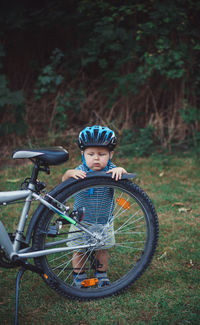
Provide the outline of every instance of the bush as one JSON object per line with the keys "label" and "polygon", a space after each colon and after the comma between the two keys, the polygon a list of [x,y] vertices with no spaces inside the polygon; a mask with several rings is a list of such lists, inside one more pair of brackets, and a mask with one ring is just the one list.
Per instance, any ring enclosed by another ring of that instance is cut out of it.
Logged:
{"label": "bush", "polygon": [[200,153],[200,133],[199,129],[200,121],[200,112],[198,108],[190,106],[185,100],[185,104],[183,109],[179,111],[184,122],[190,127],[192,134],[192,143],[196,153],[199,155]]}
{"label": "bush", "polygon": [[[0,109],[1,113],[0,120],[0,136],[6,136],[13,133],[19,135],[26,134],[25,113],[25,107],[24,103],[25,103],[24,95],[22,90],[16,91],[11,91],[8,86],[8,82],[5,75],[1,73],[0,78]],[[3,57],[5,55],[2,47],[0,43],[0,57]],[[3,66],[0,61],[0,71]]]}
{"label": "bush", "polygon": [[63,131],[66,129],[67,122],[68,112],[70,112],[70,116],[74,112],[76,116],[81,110],[81,104],[82,102],[85,98],[85,94],[83,89],[81,88],[77,89],[71,88],[69,90],[64,93],[64,94],[57,97],[57,103],[53,120],[53,124],[54,124],[56,129]]}
{"label": "bush", "polygon": [[124,155],[133,155],[137,157],[145,156],[151,153],[153,144],[154,142],[154,129],[151,125],[147,125],[149,126],[145,128],[140,128],[137,133],[137,131],[131,129],[123,131],[122,136],[120,143],[120,153]]}

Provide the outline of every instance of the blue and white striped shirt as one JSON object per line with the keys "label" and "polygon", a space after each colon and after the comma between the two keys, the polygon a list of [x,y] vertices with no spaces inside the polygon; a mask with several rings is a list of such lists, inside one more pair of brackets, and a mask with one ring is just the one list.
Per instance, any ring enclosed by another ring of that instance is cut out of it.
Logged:
{"label": "blue and white striped shirt", "polygon": [[[84,206],[85,210],[83,221],[91,224],[95,223],[102,224],[111,223],[113,218],[114,202],[114,191],[112,188],[104,186],[100,187],[96,187],[94,186],[92,190],[90,189],[83,190],[79,193],[75,195],[74,209],[76,209]],[[86,172],[90,172],[89,168],[83,164],[80,164],[76,169],[85,171]],[[106,170],[112,169],[116,167],[113,163],[110,163]]]}

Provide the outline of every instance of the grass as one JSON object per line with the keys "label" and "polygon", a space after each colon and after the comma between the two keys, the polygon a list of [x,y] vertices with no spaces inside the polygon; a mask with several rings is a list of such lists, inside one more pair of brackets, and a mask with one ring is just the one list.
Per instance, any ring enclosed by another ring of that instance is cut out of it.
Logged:
{"label": "grass", "polygon": [[[185,155],[181,158],[175,155],[153,155],[148,158],[121,158],[117,155],[114,162],[125,167],[128,171],[137,173],[136,183],[140,185],[148,194],[152,198],[158,214],[160,226],[160,233],[159,244],[152,263],[142,277],[125,292],[121,295],[100,300],[87,302],[71,301],[56,294],[49,288],[45,284],[39,276],[28,271],[24,274],[20,288],[19,324],[45,324],[96,325],[111,324],[116,325],[139,324],[199,324],[199,299],[200,295],[199,282],[200,257],[199,252],[199,229],[200,209],[199,205],[200,189],[199,185],[200,175],[199,162],[193,157]],[[17,273],[16,269],[7,270],[0,268],[0,324],[13,324],[15,308],[15,281]],[[0,182],[2,190],[18,189],[22,179],[30,174],[30,163],[14,167],[1,167],[0,172]],[[77,166],[77,159],[73,158],[65,166],[53,167],[50,176],[42,174],[40,179],[46,181],[49,189],[60,182],[61,176],[65,169]],[[20,207],[16,206],[1,208],[0,218],[4,223],[9,231],[14,231]]]}

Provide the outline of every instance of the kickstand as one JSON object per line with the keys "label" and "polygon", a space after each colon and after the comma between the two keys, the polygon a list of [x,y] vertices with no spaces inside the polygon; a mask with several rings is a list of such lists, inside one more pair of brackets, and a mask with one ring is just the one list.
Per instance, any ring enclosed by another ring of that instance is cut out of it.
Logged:
{"label": "kickstand", "polygon": [[26,261],[20,261],[19,259],[18,264],[18,265],[22,266],[19,270],[17,275],[16,282],[16,297],[15,314],[15,325],[18,325],[18,311],[19,297],[19,293],[20,281],[23,275],[26,270],[29,270],[36,273],[44,276],[42,269],[41,269],[34,265],[30,264]]}
{"label": "kickstand", "polygon": [[26,270],[26,268],[22,267],[18,272],[16,280],[16,297],[15,312],[15,325],[18,325],[18,312],[19,296],[19,291],[20,281],[23,275]]}

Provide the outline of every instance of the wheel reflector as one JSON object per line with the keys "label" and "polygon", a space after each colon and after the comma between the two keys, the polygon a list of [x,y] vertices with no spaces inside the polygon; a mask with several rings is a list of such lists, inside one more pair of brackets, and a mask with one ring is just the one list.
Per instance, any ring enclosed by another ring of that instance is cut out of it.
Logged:
{"label": "wheel reflector", "polygon": [[116,200],[119,205],[123,207],[123,209],[130,209],[130,202],[129,202],[123,198],[117,198]]}

